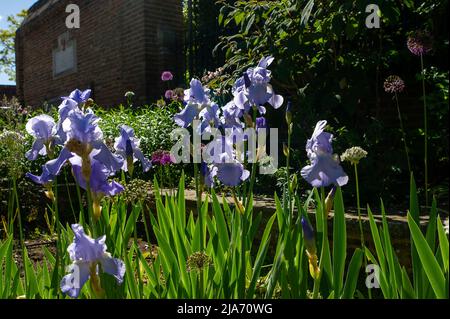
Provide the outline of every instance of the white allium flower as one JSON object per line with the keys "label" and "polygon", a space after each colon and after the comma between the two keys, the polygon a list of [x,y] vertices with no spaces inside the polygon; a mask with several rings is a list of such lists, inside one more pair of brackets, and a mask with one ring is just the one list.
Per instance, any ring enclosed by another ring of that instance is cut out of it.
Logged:
{"label": "white allium flower", "polygon": [[348,161],[355,165],[358,164],[361,159],[366,157],[368,153],[365,150],[358,146],[347,149],[341,156],[341,161]]}
{"label": "white allium flower", "polygon": [[449,235],[449,219],[448,216],[446,220],[444,220],[444,229],[446,234]]}

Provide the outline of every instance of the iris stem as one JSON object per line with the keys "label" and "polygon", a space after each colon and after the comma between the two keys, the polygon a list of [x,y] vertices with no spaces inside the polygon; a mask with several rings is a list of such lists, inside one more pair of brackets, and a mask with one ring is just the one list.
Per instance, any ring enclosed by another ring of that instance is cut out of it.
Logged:
{"label": "iris stem", "polygon": [[200,248],[202,251],[204,246],[203,235],[203,222],[201,210],[201,196],[202,196],[200,188],[200,181],[198,165],[197,163],[194,163],[194,172],[195,184],[196,194],[197,212],[198,220],[200,224],[200,228],[202,232],[201,236],[200,237]]}
{"label": "iris stem", "polygon": [[314,282],[313,295],[313,299],[317,299],[319,294],[320,289],[320,285],[323,272],[323,262],[325,251],[325,244],[327,243],[328,239],[328,234],[327,213],[325,205],[325,192],[324,187],[321,187],[321,200],[323,224],[322,235],[323,233],[322,239],[321,252],[319,262],[319,276]]}
{"label": "iris stem", "polygon": [[[250,185],[248,190],[248,194],[244,188],[244,193],[246,197],[244,201],[244,207],[246,207],[250,201],[250,197],[253,196],[253,190],[256,177],[257,159],[257,154],[253,154],[253,160],[251,174],[250,181]],[[255,130],[256,128],[256,122],[257,112],[258,112],[256,107],[253,107],[253,125]],[[244,159],[246,159],[247,158],[244,152]],[[245,183],[244,186],[245,188]]]}
{"label": "iris stem", "polygon": [[405,133],[403,122],[399,104],[397,93],[395,93],[395,97],[398,114],[399,119],[400,123],[400,127],[403,137],[403,139],[407,161],[409,173],[410,175],[412,172],[411,167],[409,153],[406,138],[406,131]]}
{"label": "iris stem", "polygon": [[422,53],[420,56],[421,64],[422,86],[423,92],[424,120],[424,153],[425,185],[425,206],[428,207],[428,140],[427,107],[426,97],[425,80],[425,76],[424,67],[423,56]]}
{"label": "iris stem", "polygon": [[[57,177],[55,177],[54,186],[54,210],[56,222],[57,241],[56,268],[56,273],[59,274],[59,266],[61,262],[62,249],[61,244],[61,232],[59,216],[58,197],[58,186]],[[55,287],[55,291],[57,295],[58,287]]]}
{"label": "iris stem", "polygon": [[[292,204],[291,203],[291,192],[291,188],[289,187],[290,179],[290,157],[291,141],[291,137],[292,133],[290,127],[290,122],[288,125],[288,143],[287,150],[288,148],[286,159],[286,182],[284,188],[285,186],[285,195],[286,193],[286,187],[288,191],[287,194],[287,199],[289,203],[289,225],[291,225],[293,221],[293,212],[291,208]],[[286,211],[287,207],[286,203],[284,203],[284,210]]]}
{"label": "iris stem", "polygon": [[15,197],[16,203],[16,207],[18,216],[19,230],[19,235],[22,253],[22,260],[24,271],[24,277],[26,297],[30,298],[28,289],[27,284],[28,282],[27,277],[28,279],[27,270],[26,247],[24,241],[23,229],[21,216],[21,212],[19,204],[19,200],[17,192],[16,178],[13,178],[13,196]]}
{"label": "iris stem", "polygon": [[68,183],[67,173],[68,172],[64,171],[66,186],[66,188],[68,196],[71,209],[74,219],[75,223],[77,223],[77,219],[73,205],[72,197],[70,193],[69,182]]}

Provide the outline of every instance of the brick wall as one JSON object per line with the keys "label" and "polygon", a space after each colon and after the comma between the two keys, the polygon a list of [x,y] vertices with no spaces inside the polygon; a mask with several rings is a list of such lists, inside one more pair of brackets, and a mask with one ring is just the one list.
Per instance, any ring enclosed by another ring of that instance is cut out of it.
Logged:
{"label": "brick wall", "polygon": [[[116,105],[124,101],[124,93],[130,90],[135,92],[139,103],[147,103],[162,95],[163,85],[160,80],[160,73],[167,68],[180,76],[183,71],[183,25],[181,0],[42,0],[30,9],[30,17],[18,30],[16,36],[17,82],[18,97],[27,105],[38,106],[45,101],[57,103],[60,96],[65,96],[74,88],[92,88],[95,101],[99,104],[106,106]],[[53,68],[53,52],[58,46],[58,37],[67,32],[70,40],[75,42],[76,50],[76,71],[54,77]],[[65,23],[67,15],[65,8],[70,3],[76,3],[80,8],[80,29],[67,29]]]}

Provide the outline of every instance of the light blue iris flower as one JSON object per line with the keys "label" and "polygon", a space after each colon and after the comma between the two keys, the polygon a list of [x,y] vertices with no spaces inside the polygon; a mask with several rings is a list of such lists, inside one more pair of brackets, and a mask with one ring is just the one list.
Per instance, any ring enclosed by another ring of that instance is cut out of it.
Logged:
{"label": "light blue iris flower", "polygon": [[89,89],[82,91],[78,89],[73,90],[68,97],[64,97],[61,99],[67,100],[69,99],[74,101],[79,105],[80,105],[87,102],[91,95],[92,91]]}
{"label": "light blue iris flower", "polygon": [[95,155],[94,158],[104,164],[110,171],[115,172],[120,170],[123,165],[123,159],[119,156],[112,154],[103,141],[103,134],[99,126],[98,127],[99,118],[93,114],[91,110],[89,110],[85,113],[75,111],[71,111],[63,124],[64,131],[66,132],[68,140],[65,147],[77,155],[84,159],[88,157],[93,150],[98,150]]}
{"label": "light blue iris flower", "polygon": [[181,127],[185,128],[189,127],[192,123],[194,119],[198,119],[200,112],[206,107],[211,106],[212,103],[209,97],[209,90],[202,85],[200,81],[196,79],[192,79],[190,83],[190,89],[186,90],[184,96],[184,101],[186,105],[184,109],[179,113],[174,116],[174,120],[177,125]]}
{"label": "light blue iris flower", "polygon": [[273,62],[274,58],[269,56],[269,57],[262,58],[257,67],[248,69],[241,78],[237,80],[233,89],[234,101],[235,105],[247,113],[252,106],[256,106],[261,114],[265,114],[266,110],[264,106],[266,103],[271,104],[273,108],[278,109],[283,104],[284,100],[281,95],[276,95],[270,83],[271,77],[271,71],[266,68]]}
{"label": "light blue iris flower", "polygon": [[139,147],[140,142],[139,139],[135,138],[135,134],[133,128],[123,124],[120,128],[120,135],[115,141],[114,147],[118,155],[120,155],[124,159],[122,168],[124,171],[128,171],[130,166],[135,162],[139,160],[143,167],[144,172],[148,172],[152,165],[151,161],[145,157]]}
{"label": "light blue iris flower", "polygon": [[74,235],[73,243],[68,247],[68,252],[73,263],[68,267],[70,273],[65,276],[61,281],[60,286],[63,293],[73,298],[77,298],[80,294],[81,290],[90,277],[99,275],[99,265],[102,271],[113,276],[120,285],[123,281],[125,270],[125,264],[120,260],[112,257],[107,251],[107,247],[105,243],[106,238],[105,236],[95,239],[90,238],[84,231],[83,227],[75,223],[72,227]]}
{"label": "light blue iris flower", "polygon": [[325,187],[331,185],[344,186],[348,181],[348,177],[340,165],[338,157],[333,155],[332,141],[333,135],[323,131],[328,123],[325,121],[319,121],[317,124],[312,137],[307,142],[306,148],[307,154],[310,160],[311,164],[304,167],[301,171],[301,176],[314,187]]}
{"label": "light blue iris flower", "polygon": [[[89,182],[90,190],[94,199],[100,199],[104,196],[113,196],[120,193],[125,189],[122,185],[114,181],[109,182],[108,178],[114,174],[108,167],[101,162],[95,159],[95,155],[92,155],[89,161],[91,165],[90,170],[90,175]],[[74,175],[76,181],[81,188],[87,190],[87,182],[84,176],[82,171],[83,167],[82,159],[78,156],[74,156],[69,160],[72,166],[72,171]]]}
{"label": "light blue iris flower", "polygon": [[56,128],[57,132],[56,137],[57,135],[56,143],[63,146],[67,139],[66,133],[63,128],[63,124],[66,119],[71,111],[74,111],[82,113],[82,104],[87,102],[91,94],[91,90],[80,91],[79,89],[75,89],[68,97],[62,97],[62,102],[58,108],[59,110],[59,120]]}
{"label": "light blue iris flower", "polygon": [[228,103],[223,107],[222,106],[222,111],[223,115],[220,120],[221,126],[224,128],[239,129],[243,129],[244,127],[244,123],[240,120],[244,113],[245,112],[235,105],[234,101],[231,101]]}
{"label": "light blue iris flower", "polygon": [[53,118],[45,114],[34,117],[27,122],[26,127],[26,131],[35,138],[35,140],[32,146],[32,149],[28,151],[25,155],[27,159],[32,161],[37,159],[39,155],[44,156],[48,155],[51,151],[51,149],[56,132],[56,126],[55,122]]}

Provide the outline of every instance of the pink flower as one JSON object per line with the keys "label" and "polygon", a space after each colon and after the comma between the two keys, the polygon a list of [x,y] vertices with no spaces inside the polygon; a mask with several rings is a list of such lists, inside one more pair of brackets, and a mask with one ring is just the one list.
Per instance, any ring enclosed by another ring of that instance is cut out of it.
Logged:
{"label": "pink flower", "polygon": [[167,90],[165,93],[165,98],[168,100],[172,100],[174,97],[174,92],[171,90]]}
{"label": "pink flower", "polygon": [[410,34],[407,40],[407,46],[411,53],[417,56],[420,56],[429,53],[432,49],[432,40],[431,36],[428,32],[419,30],[414,32]]}
{"label": "pink flower", "polygon": [[161,80],[164,81],[164,82],[173,80],[173,74],[169,71],[164,71],[161,76]]}
{"label": "pink flower", "polygon": [[161,150],[157,150],[159,151],[155,151],[152,155],[152,163],[155,165],[159,165],[163,166],[168,165],[172,163],[175,163],[175,159],[174,158],[171,154],[170,152]]}
{"label": "pink flower", "polygon": [[395,75],[391,75],[385,80],[384,84],[384,88],[387,93],[399,93],[403,91],[405,87],[405,83],[404,82],[400,77]]}

